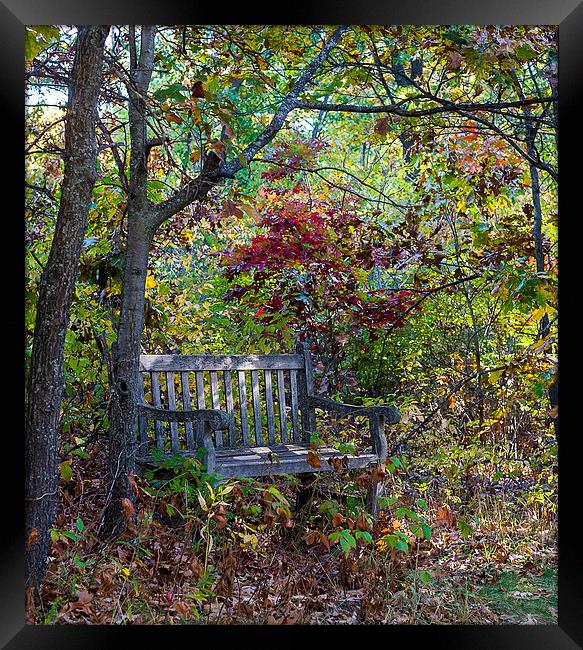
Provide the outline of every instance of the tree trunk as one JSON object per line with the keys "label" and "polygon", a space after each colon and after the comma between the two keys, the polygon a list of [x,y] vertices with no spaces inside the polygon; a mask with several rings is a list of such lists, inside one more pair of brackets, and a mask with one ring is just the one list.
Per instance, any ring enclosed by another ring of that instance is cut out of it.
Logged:
{"label": "tree trunk", "polygon": [[148,150],[146,116],[146,98],[153,68],[156,28],[152,26],[143,26],[140,35],[140,51],[136,52],[136,35],[134,27],[130,27],[130,76],[133,83],[128,86],[129,100],[129,121],[131,141],[129,191],[127,209],[128,227],[123,287],[117,338],[113,348],[113,384],[111,388],[109,445],[108,450],[108,492],[102,529],[103,536],[107,538],[116,536],[125,529],[132,513],[124,507],[124,498],[133,503],[134,497],[129,481],[129,474],[133,471],[135,459],[137,402],[139,398],[138,384],[139,378],[139,356],[144,315],[145,283],[147,273],[149,248],[155,231],[152,220],[151,205],[147,199],[147,162]]}
{"label": "tree trunk", "polygon": [[133,494],[129,481],[129,474],[133,471],[135,459],[137,404],[140,398],[139,385],[139,356],[144,314],[145,279],[147,274],[149,249],[153,234],[152,229],[146,226],[142,214],[133,215],[129,212],[128,217],[128,231],[126,261],[118,335],[113,352],[113,368],[114,382],[111,388],[109,444],[108,451],[108,500],[105,512],[103,533],[105,537],[115,536],[124,530],[128,522],[129,514],[123,507],[123,498],[133,502]]}
{"label": "tree trunk", "polygon": [[81,27],[77,39],[77,48],[72,70],[65,134],[65,161],[60,203],[55,231],[47,264],[41,276],[29,376],[25,439],[26,479],[26,586],[38,587],[44,574],[49,543],[49,529],[52,524],[57,503],[58,471],[58,443],[60,412],[64,382],[63,365],[64,341],[69,319],[69,311],[96,173],[97,152],[95,130],[104,45],[110,26]]}

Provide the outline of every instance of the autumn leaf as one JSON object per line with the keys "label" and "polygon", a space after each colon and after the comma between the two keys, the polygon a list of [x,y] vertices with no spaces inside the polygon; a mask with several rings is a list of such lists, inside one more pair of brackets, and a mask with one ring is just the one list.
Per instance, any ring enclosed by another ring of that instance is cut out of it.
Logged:
{"label": "autumn leaf", "polygon": [[70,481],[73,475],[72,462],[73,460],[69,459],[59,464],[59,471],[61,479],[66,482]]}
{"label": "autumn leaf", "polygon": [[336,513],[332,519],[332,523],[334,527],[341,525],[347,519],[340,513]]}
{"label": "autumn leaf", "polygon": [[457,523],[457,519],[454,513],[451,512],[447,507],[443,506],[438,509],[436,513],[436,524],[439,526],[447,526],[453,529],[455,529]]}
{"label": "autumn leaf", "polygon": [[460,68],[463,58],[460,53],[456,51],[451,51],[447,58],[446,65],[449,69],[454,70]]}
{"label": "autumn leaf", "polygon": [[183,123],[183,118],[178,115],[175,113],[169,111],[165,113],[165,118],[166,120],[169,124],[174,123],[179,124],[179,125]]}
{"label": "autumn leaf", "polygon": [[78,602],[82,604],[86,604],[90,602],[93,598],[93,595],[88,592],[84,590],[82,590],[77,592],[77,596]]}
{"label": "autumn leaf", "polygon": [[309,450],[307,454],[306,461],[310,466],[314,468],[318,468],[321,466],[321,462],[319,457],[318,456],[313,450]]}
{"label": "autumn leaf", "polygon": [[190,88],[192,97],[200,98],[204,97],[204,93],[203,84],[199,79],[192,84],[191,89]]}
{"label": "autumn leaf", "polygon": [[130,499],[124,496],[121,501],[122,512],[126,520],[130,520],[135,512],[135,509]]}
{"label": "autumn leaf", "polygon": [[32,528],[28,536],[27,541],[27,545],[30,546],[34,544],[38,544],[40,542],[38,530],[35,526],[35,528]]}
{"label": "autumn leaf", "polygon": [[173,607],[177,614],[183,618],[185,618],[192,613],[192,609],[190,605],[189,605],[183,601],[179,601],[174,603]]}
{"label": "autumn leaf", "polygon": [[225,154],[226,148],[224,144],[220,141],[215,141],[217,142],[213,143],[210,149],[215,152],[215,153],[223,162],[225,159]]}
{"label": "autumn leaf", "polygon": [[151,273],[148,273],[148,274],[146,278],[145,287],[146,289],[150,289],[156,286],[158,284],[157,283],[154,277]]}
{"label": "autumn leaf", "polygon": [[260,220],[260,215],[255,207],[247,203],[241,202],[240,204],[241,210],[243,210],[246,214],[257,222]]}
{"label": "autumn leaf", "polygon": [[390,132],[390,125],[388,117],[382,117],[375,122],[374,131],[376,133],[383,136]]}

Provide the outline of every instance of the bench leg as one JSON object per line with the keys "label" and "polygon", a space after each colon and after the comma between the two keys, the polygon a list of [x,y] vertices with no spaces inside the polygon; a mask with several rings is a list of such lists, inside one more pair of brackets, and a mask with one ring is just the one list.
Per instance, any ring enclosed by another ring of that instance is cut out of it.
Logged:
{"label": "bench leg", "polygon": [[307,504],[313,500],[316,486],[316,481],[317,475],[314,473],[303,473],[298,475],[299,483],[296,504],[296,512],[302,510]]}
{"label": "bench leg", "polygon": [[378,500],[381,495],[382,491],[382,483],[374,478],[373,477],[371,486],[368,488],[367,497],[367,501],[366,505],[367,509],[374,519],[376,519],[379,513],[379,504]]}

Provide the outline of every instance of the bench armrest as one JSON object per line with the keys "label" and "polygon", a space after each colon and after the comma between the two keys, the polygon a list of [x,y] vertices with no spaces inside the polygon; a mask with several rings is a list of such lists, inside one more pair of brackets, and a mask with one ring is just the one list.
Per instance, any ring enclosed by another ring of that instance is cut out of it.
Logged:
{"label": "bench armrest", "polygon": [[230,418],[229,414],[225,411],[214,409],[183,410],[179,411],[158,408],[145,404],[138,404],[138,413],[144,417],[162,421],[179,422],[187,422],[203,424],[201,428],[203,440],[202,440],[205,451],[207,470],[209,474],[213,473],[216,466],[216,452],[211,432],[214,430],[223,430],[229,428]]}
{"label": "bench armrest", "polygon": [[372,447],[374,451],[378,456],[381,463],[386,460],[388,453],[387,441],[384,432],[384,427],[385,423],[390,424],[396,423],[400,421],[400,412],[396,407],[388,405],[374,406],[361,406],[345,404],[326,398],[317,396],[308,396],[308,402],[310,407],[317,408],[342,415],[360,415],[369,416]]}
{"label": "bench armrest", "polygon": [[386,424],[393,424],[400,422],[400,411],[395,407],[390,405],[370,406],[360,406],[341,403],[330,399],[318,396],[308,396],[309,406],[342,415],[359,415],[368,416],[375,415],[383,417]]}
{"label": "bench armrest", "polygon": [[182,410],[172,410],[154,407],[146,404],[138,404],[138,410],[139,414],[147,418],[168,422],[179,422],[208,423],[211,430],[223,430],[229,428],[230,415],[225,411],[214,409]]}

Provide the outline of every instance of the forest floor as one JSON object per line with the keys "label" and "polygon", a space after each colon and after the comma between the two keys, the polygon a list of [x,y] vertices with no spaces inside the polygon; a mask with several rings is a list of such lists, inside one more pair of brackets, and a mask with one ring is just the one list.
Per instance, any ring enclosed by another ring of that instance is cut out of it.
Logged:
{"label": "forest floor", "polygon": [[[324,520],[318,507],[328,496],[338,494],[334,475],[321,475],[313,501],[296,513],[297,483],[282,476],[264,480],[256,486],[275,487],[291,502],[291,518],[276,522],[232,514],[223,525],[213,530],[213,548],[206,544],[200,531],[201,519],[180,516],[177,495],[168,491],[168,499],[152,495],[145,478],[135,478],[137,526],[121,539],[105,544],[99,540],[99,522],[105,498],[105,450],[97,443],[83,458],[73,454],[61,476],[61,499],[49,556],[48,570],[39,595],[28,595],[28,622],[40,624],[349,624],[372,623],[407,624],[557,624],[556,516],[527,495],[532,488],[526,477],[494,483],[482,480],[466,499],[457,499],[411,468],[399,485],[403,502],[411,504],[421,495],[425,505],[424,519],[431,527],[430,539],[414,538],[407,552],[389,548],[382,540],[384,534],[406,529],[406,524],[384,509],[369,531],[372,543],[358,545],[345,555],[327,539],[331,523]],[[254,513],[249,496],[242,511]]]}

